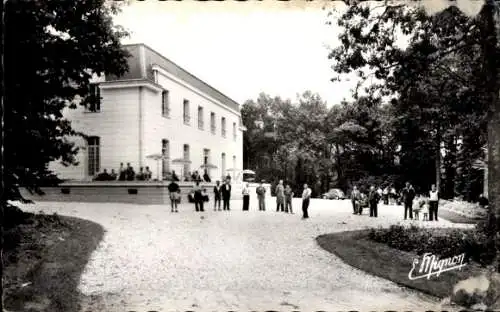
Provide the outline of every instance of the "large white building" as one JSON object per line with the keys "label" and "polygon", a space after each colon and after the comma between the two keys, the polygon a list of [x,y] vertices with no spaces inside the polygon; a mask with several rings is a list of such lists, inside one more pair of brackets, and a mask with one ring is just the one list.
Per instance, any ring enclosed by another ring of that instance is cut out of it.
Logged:
{"label": "large white building", "polygon": [[[178,175],[197,170],[203,175],[202,164],[211,164],[218,167],[208,170],[213,181],[227,174],[229,168],[241,170],[243,161],[243,147],[242,134],[245,129],[242,124],[239,104],[191,74],[144,44],[125,45],[130,54],[128,73],[120,77],[105,77],[96,84],[95,92],[99,94],[101,99],[95,107],[84,107],[79,104],[77,109],[66,109],[63,113],[72,123],[73,128],[91,137],[85,140],[80,138],[76,142],[80,149],[78,156],[79,166],[64,167],[58,162],[51,163],[49,167],[63,179],[74,180],[89,180],[97,173],[105,169],[109,172],[113,169],[118,170],[120,163],[130,163],[137,173],[140,167],[148,166],[153,173],[153,178],[166,176],[173,169]],[[146,157],[154,154],[161,154],[165,156],[164,160],[157,161]],[[171,162],[175,159],[191,160],[191,164]]]}

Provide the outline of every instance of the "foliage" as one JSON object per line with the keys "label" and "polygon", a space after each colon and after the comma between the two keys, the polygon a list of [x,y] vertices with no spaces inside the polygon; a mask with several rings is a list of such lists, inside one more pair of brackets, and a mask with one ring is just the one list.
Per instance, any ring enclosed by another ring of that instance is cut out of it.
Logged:
{"label": "foliage", "polygon": [[[428,188],[444,168],[446,182],[441,184],[441,193],[447,197],[453,197],[455,192],[471,199],[477,196],[479,181],[471,163],[483,157],[478,147],[486,143],[487,108],[491,103],[486,98],[478,97],[478,93],[486,94],[484,56],[485,38],[483,18],[488,15],[488,6],[484,7],[478,18],[468,17],[453,5],[437,14],[429,16],[422,7],[388,2],[381,5],[367,2],[355,2],[345,1],[346,7],[330,14],[341,30],[339,35],[340,45],[331,50],[330,57],[334,63],[333,68],[338,75],[333,80],[341,80],[355,72],[361,81],[353,92],[354,98],[369,97],[374,101],[381,99],[389,103],[385,120],[385,135],[399,151],[389,151],[400,160],[400,174],[421,188]],[[437,156],[443,152],[445,156]],[[476,141],[468,139],[474,137]]]}
{"label": "foliage", "polygon": [[4,173],[5,192],[2,200],[22,199],[17,187],[23,187],[40,192],[39,187],[40,183],[49,173],[46,165],[51,161],[60,160],[67,165],[74,164],[77,150],[74,144],[67,140],[68,136],[83,135],[73,130],[69,121],[63,118],[62,112],[65,107],[74,108],[80,97],[82,106],[97,100],[90,96],[90,80],[93,74],[122,74],[127,70],[126,59],[127,53],[120,47],[120,40],[126,33],[120,28],[113,26],[112,17],[120,8],[115,3],[98,0],[91,1],[8,1],[4,4],[5,14],[5,78]]}
{"label": "foliage", "polygon": [[420,255],[427,253],[431,253],[437,255],[441,258],[452,257],[465,252],[467,260],[476,262],[482,265],[488,265],[492,263],[495,255],[494,249],[488,241],[486,233],[479,229],[470,230],[458,229],[427,229],[414,226],[406,227],[398,225],[394,225],[387,229],[371,229],[369,236],[370,239],[377,242],[386,244],[393,248],[410,252],[414,252]]}

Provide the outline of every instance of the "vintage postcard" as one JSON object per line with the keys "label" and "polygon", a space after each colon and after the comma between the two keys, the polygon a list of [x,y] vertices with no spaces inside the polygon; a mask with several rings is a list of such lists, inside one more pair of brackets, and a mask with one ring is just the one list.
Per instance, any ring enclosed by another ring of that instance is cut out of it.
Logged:
{"label": "vintage postcard", "polygon": [[447,311],[500,309],[500,267],[499,263],[500,171],[500,4],[494,0],[370,1],[217,1],[97,0],[89,1],[3,1],[2,98],[2,307],[3,311],[147,312],[174,311]]}

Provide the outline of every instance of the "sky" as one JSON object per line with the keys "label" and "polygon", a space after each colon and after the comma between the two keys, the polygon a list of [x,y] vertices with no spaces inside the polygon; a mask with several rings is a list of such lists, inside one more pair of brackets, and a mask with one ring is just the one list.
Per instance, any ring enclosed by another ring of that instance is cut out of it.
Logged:
{"label": "sky", "polygon": [[329,51],[326,46],[334,44],[337,36],[335,27],[326,25],[328,11],[323,9],[320,3],[315,4],[291,5],[286,2],[275,1],[271,2],[241,2],[147,1],[132,1],[115,19],[115,23],[124,27],[129,31],[130,35],[123,43],[144,43],[241,104],[250,99],[256,99],[260,92],[285,98],[295,99],[297,94],[309,90],[317,93],[330,105],[337,103],[350,95],[349,89],[354,83],[334,83],[329,80],[335,76],[331,68],[332,63],[328,58]]}
{"label": "sky", "polygon": [[[341,82],[330,82],[335,75],[331,67],[333,63],[328,59],[329,47],[336,47],[339,29],[332,25],[326,25],[329,8],[341,9],[339,2],[308,1],[222,1],[209,1],[205,2],[191,1],[131,1],[115,19],[115,24],[123,26],[131,34],[123,43],[144,43],[207,83],[241,104],[250,99],[256,99],[261,92],[294,100],[298,94],[308,90],[317,93],[331,106],[339,103],[344,99],[350,99],[351,90],[356,84],[356,78]],[[442,10],[444,0],[423,1],[433,10]],[[469,3],[469,0],[458,0],[458,3]]]}

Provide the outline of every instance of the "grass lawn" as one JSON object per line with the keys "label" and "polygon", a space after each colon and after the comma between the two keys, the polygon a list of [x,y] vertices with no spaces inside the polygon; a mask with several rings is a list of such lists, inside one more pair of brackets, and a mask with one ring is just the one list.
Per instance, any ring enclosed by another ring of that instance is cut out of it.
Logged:
{"label": "grass lawn", "polygon": [[453,223],[472,224],[476,224],[480,221],[484,219],[485,218],[473,218],[462,215],[446,209],[442,209],[440,208],[438,212],[438,217],[444,219]]}
{"label": "grass lawn", "polygon": [[77,289],[80,277],[92,253],[96,249],[104,234],[104,229],[98,224],[85,220],[55,215],[37,215],[24,213],[21,224],[6,228],[4,235],[5,242],[4,251],[4,260],[5,264],[4,277],[5,285],[4,294],[5,309],[15,311],[49,311],[53,312],[62,311],[79,311],[80,294]]}
{"label": "grass lawn", "polygon": [[434,276],[429,279],[424,278],[412,281],[407,277],[412,267],[413,260],[418,255],[391,248],[386,245],[369,240],[368,236],[369,230],[362,230],[322,235],[316,238],[318,244],[324,249],[334,254],[350,265],[373,275],[387,279],[396,283],[442,299],[450,296],[454,286],[460,281],[469,277],[479,275],[483,270],[480,266],[474,263],[470,263],[461,270],[455,270],[444,272],[438,277]]}

